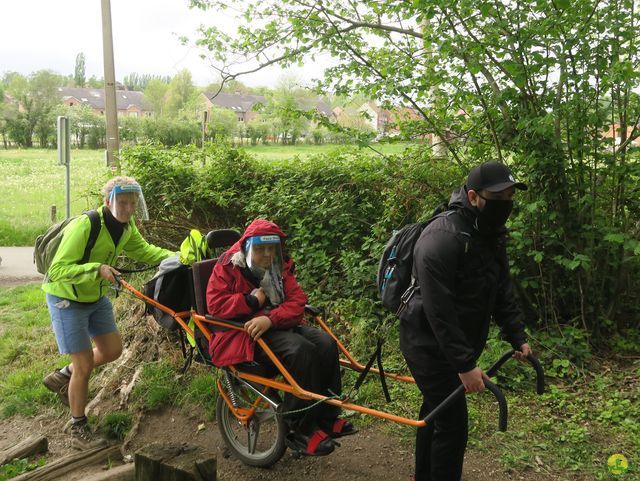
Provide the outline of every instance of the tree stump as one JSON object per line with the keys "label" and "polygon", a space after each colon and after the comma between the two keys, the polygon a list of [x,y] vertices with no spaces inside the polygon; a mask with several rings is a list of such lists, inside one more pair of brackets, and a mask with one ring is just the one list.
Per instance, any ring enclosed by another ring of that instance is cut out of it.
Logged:
{"label": "tree stump", "polygon": [[138,450],[135,454],[135,481],[213,481],[217,480],[216,471],[216,459],[213,453],[208,451],[201,447],[183,443],[153,443]]}

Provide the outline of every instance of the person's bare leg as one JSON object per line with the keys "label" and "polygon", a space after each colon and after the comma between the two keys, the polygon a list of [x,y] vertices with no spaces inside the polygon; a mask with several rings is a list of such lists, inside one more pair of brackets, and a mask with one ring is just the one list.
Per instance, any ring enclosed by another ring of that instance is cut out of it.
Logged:
{"label": "person's bare leg", "polygon": [[88,350],[75,353],[70,354],[72,362],[71,377],[68,390],[70,407],[72,416],[78,418],[85,415],[85,408],[87,403],[89,378],[94,367],[94,354],[93,350]]}
{"label": "person's bare leg", "polygon": [[94,367],[97,367],[115,360],[119,358],[122,352],[122,340],[119,332],[115,331],[110,333],[94,337],[93,341],[95,344],[95,348],[93,349]]}

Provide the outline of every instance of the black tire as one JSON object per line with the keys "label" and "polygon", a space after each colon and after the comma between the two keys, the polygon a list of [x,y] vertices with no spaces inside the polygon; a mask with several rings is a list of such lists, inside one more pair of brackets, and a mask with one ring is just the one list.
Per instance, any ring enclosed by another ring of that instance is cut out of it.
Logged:
{"label": "black tire", "polygon": [[[222,437],[227,447],[232,455],[246,465],[265,468],[271,466],[281,459],[286,450],[285,440],[286,430],[284,421],[273,406],[265,402],[261,403],[261,409],[255,413],[249,421],[247,427],[238,421],[224,399],[219,395],[217,400],[216,411],[217,424]],[[239,383],[234,383],[234,390],[240,406],[245,407],[250,406],[257,396],[254,392]],[[253,438],[250,437],[253,432]]]}

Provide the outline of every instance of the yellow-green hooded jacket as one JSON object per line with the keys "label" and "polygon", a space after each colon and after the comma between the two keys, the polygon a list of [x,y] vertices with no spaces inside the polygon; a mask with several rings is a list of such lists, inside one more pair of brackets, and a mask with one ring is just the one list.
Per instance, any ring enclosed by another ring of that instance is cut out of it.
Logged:
{"label": "yellow-green hooded jacket", "polygon": [[108,291],[110,283],[99,276],[99,270],[101,263],[114,266],[119,255],[124,252],[127,256],[138,262],[154,265],[159,263],[165,258],[174,254],[174,252],[149,244],[143,239],[132,219],[126,226],[116,247],[111,236],[104,224],[103,205],[98,211],[101,222],[101,229],[87,263],[79,264],[87,244],[91,228],[90,218],[85,215],[78,216],[65,228],[63,237],[45,278],[42,289],[46,292],[59,297],[75,301],[88,303],[97,301]]}

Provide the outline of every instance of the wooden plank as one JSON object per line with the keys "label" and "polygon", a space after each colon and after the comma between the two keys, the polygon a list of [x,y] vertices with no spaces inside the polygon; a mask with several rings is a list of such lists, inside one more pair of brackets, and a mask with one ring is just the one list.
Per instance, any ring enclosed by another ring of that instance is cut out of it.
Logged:
{"label": "wooden plank", "polygon": [[83,451],[66,456],[58,459],[41,467],[12,479],[12,481],[51,481],[62,478],[64,474],[95,464],[103,463],[109,459],[121,459],[120,447],[117,445],[104,448],[98,448],[91,450]]}
{"label": "wooden plank", "polygon": [[48,451],[48,439],[41,435],[32,435],[27,438],[16,445],[7,449],[0,453],[0,466],[14,459],[26,458],[32,455],[42,453]]}
{"label": "wooden plank", "polygon": [[135,481],[135,467],[133,463],[129,463],[83,478],[83,481]]}

